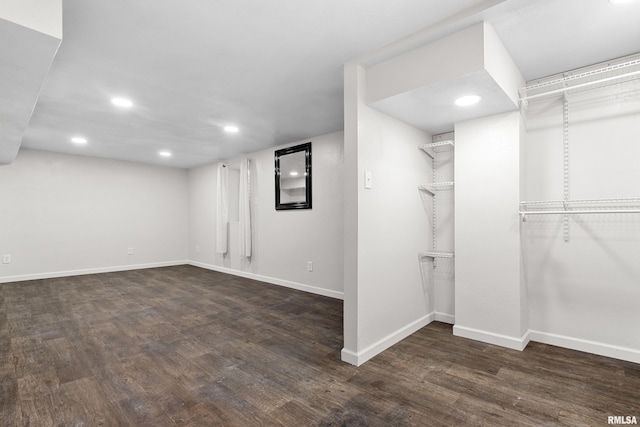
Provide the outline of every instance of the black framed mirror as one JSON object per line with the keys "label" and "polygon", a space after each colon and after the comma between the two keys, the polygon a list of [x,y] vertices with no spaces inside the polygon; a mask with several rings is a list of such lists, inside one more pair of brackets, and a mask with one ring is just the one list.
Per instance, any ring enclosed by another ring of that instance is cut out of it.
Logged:
{"label": "black framed mirror", "polygon": [[311,153],[311,142],[275,151],[275,210],[304,209],[312,209],[312,186]]}

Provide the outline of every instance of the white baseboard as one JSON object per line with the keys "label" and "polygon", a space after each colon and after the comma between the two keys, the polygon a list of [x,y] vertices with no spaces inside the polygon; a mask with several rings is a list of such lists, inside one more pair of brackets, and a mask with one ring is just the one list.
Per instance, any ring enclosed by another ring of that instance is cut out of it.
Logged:
{"label": "white baseboard", "polygon": [[219,272],[264,282],[290,288],[315,294],[342,300],[344,299],[344,293],[337,291],[327,289],[299,283],[285,280],[237,270],[190,260],[188,264],[199,267]]}
{"label": "white baseboard", "polygon": [[41,273],[22,275],[0,277],[0,283],[19,282],[24,281],[45,279],[94,274],[125,271],[143,269],[183,265],[188,264],[188,260],[182,260],[176,261],[159,262],[143,264],[116,266],[85,269],[64,271]]}
{"label": "white baseboard", "polygon": [[341,359],[346,362],[356,366],[359,366],[390,347],[432,322],[435,318],[435,314],[432,312],[386,336],[362,350],[358,352],[343,348],[341,352]]}
{"label": "white baseboard", "polygon": [[345,348],[344,347],[341,351],[341,360],[352,365],[358,366],[364,362],[359,362],[359,359],[357,354]]}
{"label": "white baseboard", "polygon": [[640,350],[617,346],[604,343],[565,336],[532,330],[529,332],[531,341],[533,341],[556,346],[618,359],[636,363],[640,363]]}
{"label": "white baseboard", "polygon": [[455,325],[453,326],[453,334],[460,337],[467,338],[491,344],[522,351],[530,341],[530,334],[528,330],[523,336],[518,338],[471,328]]}
{"label": "white baseboard", "polygon": [[640,363],[640,350],[577,338],[533,330],[528,330],[522,337],[517,338],[474,329],[455,325],[453,329],[454,335],[504,347],[522,351],[527,345],[531,341],[542,343],[598,355],[636,363]]}
{"label": "white baseboard", "polygon": [[450,314],[440,312],[436,312],[434,313],[435,317],[434,320],[440,322],[446,323],[451,325],[455,324],[455,316]]}

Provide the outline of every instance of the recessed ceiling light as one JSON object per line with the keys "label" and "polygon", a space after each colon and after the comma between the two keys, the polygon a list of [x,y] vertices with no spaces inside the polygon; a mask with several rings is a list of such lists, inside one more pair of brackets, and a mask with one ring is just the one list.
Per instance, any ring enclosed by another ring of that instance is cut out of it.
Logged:
{"label": "recessed ceiling light", "polygon": [[296,171],[291,171],[290,174],[290,176],[298,176],[298,172]]}
{"label": "recessed ceiling light", "polygon": [[159,154],[160,156],[165,157],[171,157],[172,155],[173,154],[169,151],[160,151]]}
{"label": "recessed ceiling light", "polygon": [[133,106],[133,102],[129,99],[121,97],[115,97],[111,99],[112,104],[113,104],[119,107],[125,108],[129,108]]}
{"label": "recessed ceiling light", "polygon": [[224,127],[224,130],[229,133],[237,133],[239,130],[240,129],[236,126],[232,125],[228,125]]}
{"label": "recessed ceiling light", "polygon": [[71,141],[76,144],[85,144],[88,142],[86,138],[80,137],[75,137],[71,138]]}
{"label": "recessed ceiling light", "polygon": [[477,104],[481,99],[481,97],[477,95],[466,95],[468,96],[463,96],[455,100],[455,104],[458,106],[469,106]]}

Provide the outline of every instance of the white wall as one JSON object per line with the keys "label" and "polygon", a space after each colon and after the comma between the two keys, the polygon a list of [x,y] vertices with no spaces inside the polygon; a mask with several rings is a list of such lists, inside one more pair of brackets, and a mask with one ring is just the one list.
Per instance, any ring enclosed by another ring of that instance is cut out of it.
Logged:
{"label": "white wall", "polygon": [[[357,233],[351,232],[345,235],[346,265],[345,284],[345,346],[342,352],[343,360],[359,365],[433,320],[433,287],[422,279],[418,253],[431,249],[430,218],[417,186],[431,181],[431,166],[425,155],[421,155],[418,146],[430,141],[430,135],[385,114],[368,107],[364,101],[364,88],[365,70],[351,63],[345,70],[345,155],[345,168],[350,171],[345,184],[345,224],[357,227]],[[365,171],[370,171],[372,176],[372,189],[364,189]]]}
{"label": "white wall", "polygon": [[[532,339],[640,362],[640,313],[637,308],[640,297],[640,214],[619,215],[604,214],[572,216],[570,222],[570,242],[564,243],[561,216],[529,216],[522,228],[525,269],[529,296]],[[640,145],[637,140],[640,133],[640,82],[636,81],[583,92],[569,96],[570,144],[570,199],[640,198]],[[526,180],[526,200],[561,200],[563,195],[563,155],[562,98],[531,102],[526,114],[527,118],[526,159],[524,173]]]}
{"label": "white wall", "polygon": [[526,344],[526,296],[521,288],[520,245],[518,206],[520,199],[520,162],[521,124],[519,111],[458,123],[455,127],[456,150],[455,187],[455,250],[455,334],[513,348],[523,349]]}
{"label": "white wall", "polygon": [[416,322],[430,322],[432,318],[426,319],[434,310],[433,285],[422,280],[417,254],[431,248],[430,214],[423,203],[417,187],[431,180],[430,163],[418,150],[417,146],[430,142],[429,135],[381,112],[362,106],[359,122],[362,129],[359,151],[359,169],[361,178],[365,171],[372,171],[373,188],[369,190],[360,185],[359,194],[359,257],[358,262],[359,298],[359,347],[362,351],[389,337],[395,336],[399,331]]}
{"label": "white wall", "polygon": [[[250,262],[240,259],[237,249],[237,220],[232,213],[237,197],[235,191],[238,174],[231,169],[229,189],[230,213],[229,253],[226,257],[216,253],[215,238],[217,164],[207,165],[189,170],[190,252],[189,258],[196,265],[220,270],[338,298],[343,298],[343,132],[338,132],[285,145],[290,146],[312,141],[312,210],[275,211],[274,151],[283,146],[252,153],[245,155],[251,162],[251,206],[253,237],[253,252]],[[313,272],[307,271],[307,261],[313,261]],[[237,158],[226,161],[232,165],[238,162]]]}
{"label": "white wall", "polygon": [[[0,264],[0,281],[10,281],[181,263],[187,259],[187,172],[183,170],[124,162],[27,150],[21,150],[14,163],[0,167],[0,254],[11,254],[11,264]],[[126,254],[130,246],[135,250],[133,255]]]}

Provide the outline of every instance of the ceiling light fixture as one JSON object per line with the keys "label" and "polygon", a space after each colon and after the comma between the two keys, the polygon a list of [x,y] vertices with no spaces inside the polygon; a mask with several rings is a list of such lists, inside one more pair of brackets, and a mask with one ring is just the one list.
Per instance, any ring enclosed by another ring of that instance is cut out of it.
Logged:
{"label": "ceiling light fixture", "polygon": [[290,174],[290,176],[298,176],[298,172],[296,171],[291,171]]}
{"label": "ceiling light fixture", "polygon": [[240,129],[236,126],[232,125],[228,125],[224,127],[224,130],[229,133],[237,133],[239,130]]}
{"label": "ceiling light fixture", "polygon": [[160,151],[159,154],[160,156],[165,157],[171,157],[172,155],[173,154],[169,151]]}
{"label": "ceiling light fixture", "polygon": [[88,142],[86,138],[80,137],[75,137],[71,138],[71,141],[76,144],[85,144]]}
{"label": "ceiling light fixture", "polygon": [[459,98],[455,100],[455,104],[458,106],[471,106],[477,104],[481,99],[481,97],[477,95],[467,95]]}
{"label": "ceiling light fixture", "polygon": [[115,97],[111,99],[112,104],[119,107],[124,108],[129,108],[133,106],[133,102],[129,99],[121,97]]}

